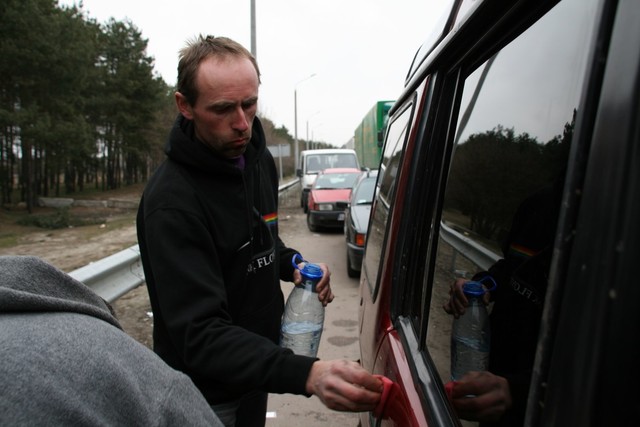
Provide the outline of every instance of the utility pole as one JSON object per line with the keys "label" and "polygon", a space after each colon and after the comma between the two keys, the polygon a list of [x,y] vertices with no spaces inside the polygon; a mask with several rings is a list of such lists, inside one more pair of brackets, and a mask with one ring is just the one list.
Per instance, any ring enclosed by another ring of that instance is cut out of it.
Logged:
{"label": "utility pole", "polygon": [[253,56],[257,59],[256,33],[256,17],[255,0],[250,0],[251,28],[251,52]]}
{"label": "utility pole", "polygon": [[301,83],[317,75],[314,73],[309,76],[301,80],[294,85],[294,150],[295,162],[294,162],[296,170],[300,167],[299,162],[298,132],[297,107],[297,86]]}

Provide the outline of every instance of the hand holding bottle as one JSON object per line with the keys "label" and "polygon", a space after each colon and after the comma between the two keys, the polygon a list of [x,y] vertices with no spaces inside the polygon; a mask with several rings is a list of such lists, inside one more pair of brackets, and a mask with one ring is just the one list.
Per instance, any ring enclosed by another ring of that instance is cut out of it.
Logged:
{"label": "hand holding bottle", "polygon": [[[443,305],[443,309],[449,314],[453,315],[457,319],[464,314],[469,303],[468,299],[465,294],[463,289],[465,283],[469,280],[462,278],[458,278],[451,286],[449,292],[450,299]],[[483,296],[483,300],[486,306],[489,303],[490,293],[486,292]]]}
{"label": "hand holding bottle", "polygon": [[324,277],[324,272],[320,265],[306,262],[298,253],[292,257],[292,264],[301,278],[289,295],[286,302],[281,324],[280,345],[291,350],[296,354],[312,357],[317,356],[324,324],[324,306],[326,305],[318,295],[318,286]]}
{"label": "hand holding bottle", "polygon": [[456,319],[463,315],[468,305],[468,301],[463,291],[463,287],[466,280],[462,278],[458,278],[451,286],[449,292],[449,300],[444,303],[443,308],[448,314],[452,314]]}
{"label": "hand holding bottle", "polygon": [[[331,273],[326,263],[316,263],[321,269],[323,274],[321,280],[317,283],[316,288],[317,295],[319,299],[323,306],[326,306],[333,301],[334,297],[331,289],[330,282],[330,277]],[[302,277],[299,269],[295,268],[293,275],[293,282],[296,286],[302,282]],[[303,267],[304,261],[298,264],[299,268]]]}
{"label": "hand holding bottle", "polygon": [[[488,291],[496,288],[495,280],[487,275],[477,281],[466,281],[461,289],[467,302],[464,312],[455,317],[452,327],[451,338],[451,379],[458,380],[468,371],[484,371],[488,369],[491,335],[489,317],[486,307],[486,296]],[[450,306],[460,309],[455,303]],[[488,290],[483,281],[490,285]]]}

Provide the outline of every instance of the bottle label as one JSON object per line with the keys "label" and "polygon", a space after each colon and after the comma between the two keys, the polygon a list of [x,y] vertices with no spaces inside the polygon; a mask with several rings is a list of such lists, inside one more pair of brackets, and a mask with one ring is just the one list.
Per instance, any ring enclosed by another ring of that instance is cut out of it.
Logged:
{"label": "bottle label", "polygon": [[310,322],[297,322],[283,325],[281,332],[281,346],[292,350],[295,354],[313,357],[317,356],[323,325]]}

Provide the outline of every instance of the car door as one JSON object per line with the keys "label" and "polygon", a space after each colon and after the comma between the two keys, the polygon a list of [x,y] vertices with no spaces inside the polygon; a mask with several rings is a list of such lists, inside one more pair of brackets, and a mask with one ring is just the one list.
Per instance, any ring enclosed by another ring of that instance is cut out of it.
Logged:
{"label": "car door", "polygon": [[[379,192],[373,208],[361,279],[361,349],[363,366],[396,382],[394,398],[380,418],[368,413],[364,420],[367,425],[460,425],[460,421],[446,398],[442,385],[450,380],[450,334],[452,318],[442,309],[455,278],[469,278],[495,267],[513,248],[505,247],[520,212],[542,207],[544,218],[540,227],[540,253],[545,253],[554,242],[560,209],[555,204],[564,191],[565,174],[573,165],[569,154],[586,141],[574,139],[577,118],[593,102],[585,92],[596,47],[599,1],[566,0],[558,3],[521,1],[509,9],[489,0],[470,10],[470,14],[454,17],[453,30],[422,64],[392,112],[378,184]],[[524,321],[529,329],[513,346],[522,345],[535,352],[537,321]],[[526,276],[539,299],[544,300],[545,283]],[[527,389],[514,406],[514,417],[526,407]],[[532,369],[534,354],[528,354],[516,369]],[[406,138],[400,151],[395,136],[401,133]],[[402,119],[407,111],[414,111],[405,128]],[[502,331],[499,339],[518,337]],[[549,260],[545,259],[543,276],[549,272]],[[526,309],[539,314],[539,305]],[[501,350],[509,356],[508,344]],[[398,157],[397,167],[391,160]],[[531,294],[528,288],[521,293]]]}

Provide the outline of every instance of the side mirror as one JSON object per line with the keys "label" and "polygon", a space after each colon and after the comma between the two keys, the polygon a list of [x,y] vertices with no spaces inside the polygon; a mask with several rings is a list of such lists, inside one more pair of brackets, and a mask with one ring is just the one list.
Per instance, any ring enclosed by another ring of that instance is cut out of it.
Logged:
{"label": "side mirror", "polygon": [[297,177],[301,177],[303,176],[302,169],[297,169],[296,171],[296,175]]}

